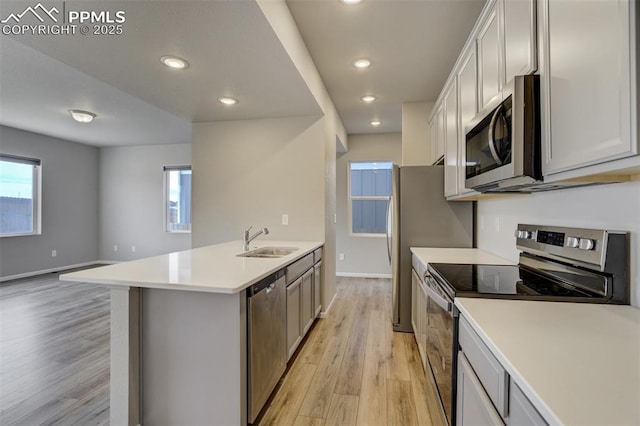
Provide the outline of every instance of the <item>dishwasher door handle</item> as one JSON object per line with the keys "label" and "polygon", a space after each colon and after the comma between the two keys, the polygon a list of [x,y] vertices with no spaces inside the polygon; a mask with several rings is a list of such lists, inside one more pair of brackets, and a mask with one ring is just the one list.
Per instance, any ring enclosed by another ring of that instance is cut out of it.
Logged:
{"label": "dishwasher door handle", "polygon": [[273,283],[267,287],[266,288],[266,292],[267,294],[271,292],[272,292],[275,287],[275,282]]}

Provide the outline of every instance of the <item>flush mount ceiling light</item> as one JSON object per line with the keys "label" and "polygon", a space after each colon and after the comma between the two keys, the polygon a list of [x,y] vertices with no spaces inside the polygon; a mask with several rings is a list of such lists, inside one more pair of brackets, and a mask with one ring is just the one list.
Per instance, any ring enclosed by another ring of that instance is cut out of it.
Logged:
{"label": "flush mount ceiling light", "polygon": [[381,121],[375,120],[373,121],[371,121],[370,124],[375,127],[379,126],[383,123]]}
{"label": "flush mount ceiling light", "polygon": [[366,96],[362,96],[361,99],[363,102],[370,103],[376,100],[376,97],[372,95],[364,95]]}
{"label": "flush mount ceiling light", "polygon": [[364,69],[368,68],[372,65],[372,61],[370,59],[366,58],[357,58],[352,62],[353,66],[359,69]]}
{"label": "flush mount ceiling light", "polygon": [[165,55],[167,56],[162,56],[160,59],[161,63],[173,69],[184,69],[188,67],[189,65],[187,61],[181,58],[173,56]]}
{"label": "flush mount ceiling light", "polygon": [[78,110],[69,110],[69,112],[74,120],[81,123],[89,123],[93,121],[93,120],[97,115],[94,113],[88,111]]}
{"label": "flush mount ceiling light", "polygon": [[341,3],[345,5],[354,5],[360,3],[361,3],[362,0],[337,0]]}
{"label": "flush mount ceiling light", "polygon": [[236,99],[231,97],[219,97],[217,100],[218,102],[228,106],[236,104],[240,102]]}

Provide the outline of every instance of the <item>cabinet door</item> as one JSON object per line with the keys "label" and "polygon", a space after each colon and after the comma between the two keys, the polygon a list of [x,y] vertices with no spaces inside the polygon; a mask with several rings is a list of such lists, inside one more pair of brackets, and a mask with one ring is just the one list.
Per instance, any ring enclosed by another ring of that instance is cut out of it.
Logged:
{"label": "cabinet door", "polygon": [[314,312],[314,317],[318,317],[321,311],[322,304],[321,297],[322,275],[321,270],[322,262],[318,262],[314,267],[314,308],[315,314]]}
{"label": "cabinet door", "polygon": [[533,73],[537,69],[536,30],[536,0],[506,0],[502,2],[503,11],[504,33],[505,80],[507,84],[517,75],[524,75]]}
{"label": "cabinet door", "polygon": [[483,26],[480,30],[477,39],[479,78],[479,89],[480,109],[484,108],[495,98],[500,95],[502,87],[503,75],[501,53],[502,52],[501,43],[500,28],[497,10],[497,1],[493,0],[493,4],[490,9]]}
{"label": "cabinet door", "polygon": [[427,330],[428,326],[427,321],[428,321],[427,312],[427,297],[426,292],[424,289],[424,282],[420,282],[418,287],[419,301],[419,313],[418,317],[419,327],[419,344],[420,354],[424,371],[427,372],[427,356],[426,352],[427,342]]}
{"label": "cabinet door", "polygon": [[463,53],[463,57],[458,74],[459,112],[459,120],[460,124],[458,138],[458,184],[460,194],[473,191],[465,187],[466,171],[466,136],[467,126],[476,115],[478,111],[477,93],[478,89],[476,55],[476,48],[475,44],[471,44],[466,52]]}
{"label": "cabinet door", "polygon": [[495,409],[485,391],[466,358],[463,352],[458,352],[458,359],[457,384],[457,425],[462,426],[469,425],[478,426],[502,426],[504,424],[500,416]]}
{"label": "cabinet door", "polygon": [[538,412],[533,405],[516,384],[511,380],[509,395],[509,416],[507,419],[507,424],[515,426],[545,426],[547,423]]}
{"label": "cabinet door", "polygon": [[289,360],[295,351],[302,339],[301,318],[301,312],[300,307],[301,301],[301,289],[302,277],[300,277],[290,285],[287,288],[287,345],[288,355],[287,360]]}
{"label": "cabinet door", "polygon": [[302,333],[303,337],[305,335],[313,323],[314,318],[313,295],[313,268],[310,268],[302,277],[300,303],[301,303],[300,310],[300,317]]}
{"label": "cabinet door", "polygon": [[632,136],[632,115],[631,72],[633,65],[630,60],[630,53],[632,33],[630,27],[632,5],[630,0],[596,0],[581,2],[579,8],[573,1],[559,0],[539,0],[542,5],[540,24],[547,27],[542,29],[544,47],[541,100],[546,109],[543,121],[546,139],[543,149],[544,158],[543,173],[546,177],[551,174],[632,155],[638,153],[638,144]]}
{"label": "cabinet door", "polygon": [[434,155],[434,163],[441,159],[444,155],[445,135],[444,105],[440,104],[437,108],[437,112],[434,119],[435,123],[436,143],[435,147],[436,147]]}
{"label": "cabinet door", "polygon": [[411,299],[412,303],[411,304],[412,309],[411,318],[412,326],[417,343],[419,344],[418,339],[419,334],[418,323],[418,287],[418,283],[419,279],[415,270],[412,269],[412,278]]}
{"label": "cabinet door", "polygon": [[445,135],[444,141],[445,143],[445,158],[444,181],[444,190],[445,196],[452,196],[458,194],[458,116],[457,93],[457,83],[455,77],[445,90],[444,107]]}
{"label": "cabinet door", "polygon": [[437,139],[436,118],[434,114],[431,121],[428,123],[429,141],[429,155],[428,164],[434,164],[437,160],[436,156],[437,146]]}

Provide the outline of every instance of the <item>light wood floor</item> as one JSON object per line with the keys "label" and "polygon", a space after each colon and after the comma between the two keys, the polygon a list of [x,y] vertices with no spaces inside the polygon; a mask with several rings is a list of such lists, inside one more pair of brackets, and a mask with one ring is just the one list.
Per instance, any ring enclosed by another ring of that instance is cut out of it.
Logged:
{"label": "light wood floor", "polygon": [[[431,382],[425,379],[413,335],[392,332],[390,321],[390,280],[340,278],[337,287],[337,296],[328,318],[318,320],[299,350],[263,416],[260,425],[442,425]],[[0,425],[106,425],[109,418],[109,293],[106,287],[59,282],[55,273],[0,285]]]}
{"label": "light wood floor", "polygon": [[393,333],[390,320],[391,281],[386,279],[339,278],[337,286],[337,296],[328,318],[318,320],[298,353],[260,421],[260,425],[439,425],[443,423],[432,382],[426,380],[413,334]]}
{"label": "light wood floor", "polygon": [[0,289],[0,424],[4,426],[13,425],[96,425],[109,424],[109,336],[110,320],[109,291],[104,287],[93,285],[82,285],[59,282],[57,274],[48,274],[34,278],[2,283]]}

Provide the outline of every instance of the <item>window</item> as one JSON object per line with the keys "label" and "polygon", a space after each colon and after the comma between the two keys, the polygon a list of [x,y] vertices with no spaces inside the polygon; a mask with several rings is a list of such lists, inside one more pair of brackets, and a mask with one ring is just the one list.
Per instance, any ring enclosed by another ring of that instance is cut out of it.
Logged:
{"label": "window", "polygon": [[391,176],[393,163],[389,162],[350,162],[349,167],[349,192],[351,211],[351,233],[356,234],[386,234],[387,228],[387,210],[392,184]]}
{"label": "window", "polygon": [[192,174],[190,166],[164,166],[165,180],[165,200],[166,232],[191,232],[191,183]]}
{"label": "window", "polygon": [[0,154],[0,236],[12,236],[40,234],[40,188],[41,184],[40,160],[31,159],[8,155]]}

